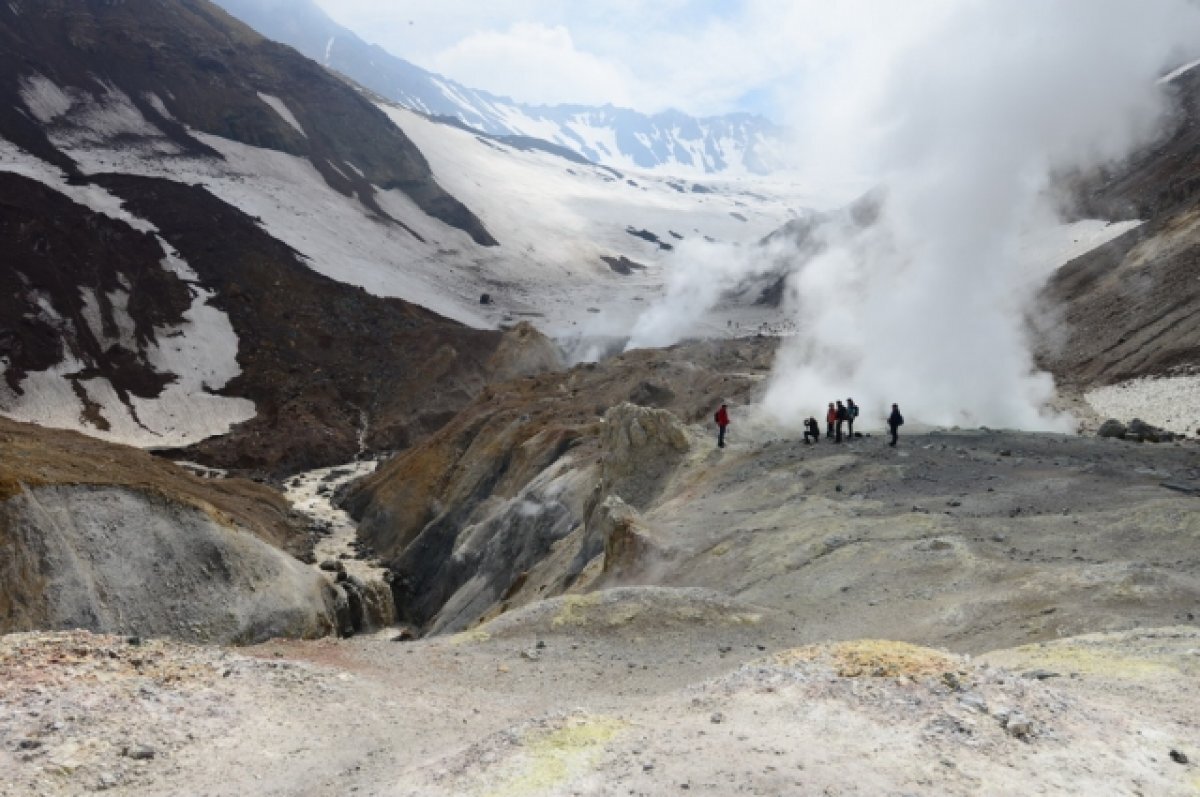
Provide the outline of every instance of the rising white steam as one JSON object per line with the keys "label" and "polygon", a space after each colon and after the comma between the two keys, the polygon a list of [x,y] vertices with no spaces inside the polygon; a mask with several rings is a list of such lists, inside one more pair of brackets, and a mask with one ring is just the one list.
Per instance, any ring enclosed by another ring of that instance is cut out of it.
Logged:
{"label": "rising white steam", "polygon": [[[1021,241],[1058,222],[1046,197],[1052,173],[1117,159],[1154,135],[1166,103],[1156,80],[1186,46],[1200,40],[1200,12],[1186,0],[923,0],[904,4],[904,24],[880,30],[861,3],[863,36],[846,30],[837,65],[814,74],[829,81],[808,95],[820,101],[807,107],[809,160],[842,177],[867,175],[881,187],[882,211],[873,227],[831,224],[819,229],[821,250],[801,263],[788,281],[800,333],[783,346],[765,401],[766,409],[782,422],[795,425],[834,398],[856,397],[867,421],[881,419],[891,402],[899,402],[909,419],[935,424],[991,425],[1033,429],[1062,428],[1070,422],[1045,409],[1055,390],[1050,376],[1036,373],[1030,353],[1026,319],[1034,293],[1048,274],[1022,256]],[[710,289],[674,285],[672,294],[690,300],[678,310],[691,315]],[[671,307],[654,309],[656,327],[671,316]]]}

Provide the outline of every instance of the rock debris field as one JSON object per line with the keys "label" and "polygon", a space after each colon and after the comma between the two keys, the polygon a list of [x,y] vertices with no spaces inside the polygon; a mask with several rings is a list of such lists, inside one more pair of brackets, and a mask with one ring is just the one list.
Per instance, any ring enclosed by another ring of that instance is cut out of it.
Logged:
{"label": "rock debris field", "polygon": [[0,636],[0,795],[57,797],[102,792],[118,795],[798,795],[1035,794],[1196,795],[1200,790],[1200,589],[1195,446],[982,431],[911,434],[890,451],[876,435],[837,447],[743,435],[722,452],[703,450],[706,437],[693,429],[692,449],[659,502],[640,519],[664,553],[653,568],[592,592],[527,602],[460,633],[397,642],[397,631],[232,648],[70,631]]}

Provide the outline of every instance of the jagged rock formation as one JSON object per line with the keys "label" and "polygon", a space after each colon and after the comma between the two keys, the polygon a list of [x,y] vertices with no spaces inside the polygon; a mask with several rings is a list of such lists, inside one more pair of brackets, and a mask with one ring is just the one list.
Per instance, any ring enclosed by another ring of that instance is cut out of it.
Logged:
{"label": "jagged rock formation", "polygon": [[606,411],[598,442],[603,452],[600,464],[600,480],[595,491],[599,502],[611,495],[616,495],[635,508],[646,508],[661,492],[673,472],[690,450],[688,436],[677,418],[669,411],[638,406],[627,401]]}
{"label": "jagged rock formation", "polygon": [[637,512],[616,495],[610,495],[591,514],[589,533],[601,537],[604,541],[602,573],[610,580],[618,580],[628,575],[646,571],[648,566],[661,559],[665,553],[659,543],[641,521]]}
{"label": "jagged rock formation", "polygon": [[177,467],[136,450],[108,444],[71,432],[58,432],[0,419],[0,633],[37,629],[85,628],[96,631],[222,643],[255,641],[276,636],[316,637],[333,631],[333,599],[324,578],[282,549],[305,555],[311,545],[289,515],[285,502],[269,489],[238,480],[200,480]]}
{"label": "jagged rock formation", "polygon": [[[605,534],[586,530],[585,518],[610,495],[618,495],[637,507],[647,505],[664,486],[675,466],[688,454],[689,442],[677,419],[705,420],[719,403],[748,397],[767,370],[776,341],[763,339],[687,345],[664,351],[634,351],[600,363],[489,386],[479,398],[430,439],[401,454],[350,491],[345,505],[360,522],[360,538],[390,564],[400,618],[430,631],[454,630],[467,626],[519,591],[527,595],[559,593],[602,564]],[[666,409],[646,409],[625,402],[644,393],[647,380],[668,388],[654,393]],[[530,577],[551,560],[546,582]]]}

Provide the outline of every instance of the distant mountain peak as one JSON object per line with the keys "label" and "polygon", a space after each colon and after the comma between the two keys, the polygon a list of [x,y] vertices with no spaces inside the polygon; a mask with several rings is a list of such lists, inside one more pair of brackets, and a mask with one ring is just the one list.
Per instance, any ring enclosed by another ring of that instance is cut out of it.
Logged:
{"label": "distant mountain peak", "polygon": [[595,163],[616,168],[709,174],[765,174],[782,168],[778,155],[785,130],[763,117],[745,112],[711,117],[695,117],[673,108],[649,115],[608,103],[597,106],[577,104],[543,105],[526,104],[490,92],[473,89],[422,68],[367,42],[333,21],[311,0],[289,2],[287,13],[280,13],[280,0],[217,0],[223,7],[266,36],[290,45],[304,54],[393,102],[434,117],[452,118],[480,132],[495,136],[534,137],[573,151]]}

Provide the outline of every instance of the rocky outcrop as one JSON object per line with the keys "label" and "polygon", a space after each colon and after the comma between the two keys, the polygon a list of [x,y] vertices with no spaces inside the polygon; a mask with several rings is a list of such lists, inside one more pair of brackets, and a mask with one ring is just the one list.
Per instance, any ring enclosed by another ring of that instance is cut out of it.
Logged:
{"label": "rocky outcrop", "polygon": [[[664,351],[637,351],[561,373],[546,373],[489,386],[472,404],[428,440],[404,452],[348,492],[345,505],[360,522],[360,539],[390,564],[399,618],[428,631],[455,630],[513,605],[570,589],[605,550],[605,532],[585,521],[611,495],[635,507],[645,507],[657,497],[690,449],[680,418],[707,418],[720,401],[750,394],[769,365],[775,341],[757,339],[693,344]],[[625,401],[651,378],[664,388],[657,394],[667,409],[643,408]]]}
{"label": "rocky outcrop", "polygon": [[580,573],[594,557],[604,553],[603,570],[606,576],[616,576],[618,570],[627,573],[636,568],[637,560],[656,548],[642,528],[637,528],[636,509],[647,509],[663,491],[671,477],[690,449],[688,437],[677,417],[668,411],[624,403],[607,411],[599,436],[601,451],[599,477],[584,507],[585,529],[573,569]]}
{"label": "rocky outcrop", "polygon": [[604,539],[603,574],[610,580],[622,580],[645,572],[656,562],[662,559],[665,553],[661,544],[645,526],[637,512],[616,496],[610,496],[593,512],[591,522],[595,532]]}
{"label": "rocky outcrop", "polygon": [[0,419],[0,633],[21,630],[79,628],[115,633],[229,643],[251,642],[275,636],[317,637],[334,631],[333,596],[323,577],[282,549],[305,554],[310,545],[279,495],[256,484],[235,480],[203,480],[139,450],[108,444],[75,433],[52,431]]}
{"label": "rocky outcrop", "polygon": [[278,636],[317,637],[333,631],[330,597],[324,581],[315,571],[236,526],[226,525],[202,510],[164,496],[122,487],[56,485],[28,489],[0,504],[0,569],[0,631],[85,628],[92,631],[221,643],[248,643]]}
{"label": "rocky outcrop", "polygon": [[1148,423],[1140,419],[1135,418],[1126,424],[1114,419],[1106,420],[1095,433],[1100,437],[1123,439],[1138,442],[1172,442],[1182,436]]}
{"label": "rocky outcrop", "polygon": [[600,481],[596,488],[597,502],[611,495],[617,495],[633,507],[646,508],[657,497],[676,468],[690,449],[688,437],[678,418],[668,410],[636,406],[631,403],[622,403],[607,412],[598,438],[603,452],[600,470]]}

